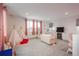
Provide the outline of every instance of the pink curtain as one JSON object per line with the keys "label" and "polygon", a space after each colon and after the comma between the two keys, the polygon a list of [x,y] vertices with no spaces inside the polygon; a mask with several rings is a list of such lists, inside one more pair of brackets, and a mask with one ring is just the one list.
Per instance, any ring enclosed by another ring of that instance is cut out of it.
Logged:
{"label": "pink curtain", "polygon": [[27,32],[27,19],[25,17],[25,35],[29,34]]}
{"label": "pink curtain", "polygon": [[7,37],[7,36],[6,29],[7,31],[6,27],[7,23],[6,25],[6,8],[7,7],[3,6],[4,5],[0,3],[0,51],[3,50],[4,46],[3,47],[4,42]]}
{"label": "pink curtain", "polygon": [[33,25],[32,32],[33,36],[35,33],[35,20],[33,20]]}
{"label": "pink curtain", "polygon": [[36,34],[38,34],[38,21],[36,21]]}
{"label": "pink curtain", "polygon": [[42,34],[42,21],[40,21],[40,34]]}

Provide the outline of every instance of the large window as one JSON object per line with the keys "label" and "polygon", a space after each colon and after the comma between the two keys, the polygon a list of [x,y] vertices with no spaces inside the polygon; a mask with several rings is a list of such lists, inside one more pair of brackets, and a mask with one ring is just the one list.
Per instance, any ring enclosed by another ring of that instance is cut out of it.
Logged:
{"label": "large window", "polygon": [[27,20],[27,34],[40,34],[40,29],[41,31],[40,27],[41,29],[40,21],[34,21],[36,20],[33,21]]}

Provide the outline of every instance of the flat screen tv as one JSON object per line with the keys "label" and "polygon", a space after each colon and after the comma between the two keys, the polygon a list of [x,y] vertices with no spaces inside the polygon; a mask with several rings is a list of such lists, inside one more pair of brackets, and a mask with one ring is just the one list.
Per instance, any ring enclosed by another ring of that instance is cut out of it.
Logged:
{"label": "flat screen tv", "polygon": [[64,27],[57,27],[56,33],[57,32],[64,32]]}

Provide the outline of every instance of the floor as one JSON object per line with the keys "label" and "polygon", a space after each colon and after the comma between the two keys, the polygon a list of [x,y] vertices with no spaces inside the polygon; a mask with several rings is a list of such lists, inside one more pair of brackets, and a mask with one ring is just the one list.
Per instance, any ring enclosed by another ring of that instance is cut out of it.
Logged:
{"label": "floor", "polygon": [[57,44],[55,46],[51,45],[47,45],[49,44],[43,42],[39,39],[31,39],[28,44],[20,45],[22,46],[17,46],[16,51],[17,51],[16,54],[18,56],[68,56],[68,53],[66,51],[67,46],[67,42],[62,40],[57,40]]}

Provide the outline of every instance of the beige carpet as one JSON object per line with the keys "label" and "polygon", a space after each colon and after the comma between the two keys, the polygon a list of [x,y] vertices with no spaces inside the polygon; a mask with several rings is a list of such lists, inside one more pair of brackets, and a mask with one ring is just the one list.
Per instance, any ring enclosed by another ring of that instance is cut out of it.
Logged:
{"label": "beige carpet", "polygon": [[67,42],[62,40],[57,40],[57,44],[55,46],[51,45],[49,45],[43,42],[39,39],[31,39],[28,44],[25,44],[17,47],[16,50],[17,51],[16,54],[18,56],[69,56],[67,52],[66,53],[67,46]]}

